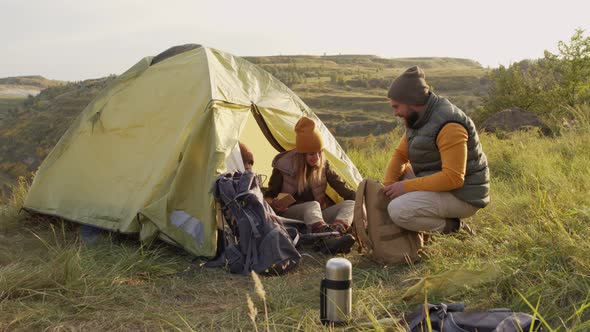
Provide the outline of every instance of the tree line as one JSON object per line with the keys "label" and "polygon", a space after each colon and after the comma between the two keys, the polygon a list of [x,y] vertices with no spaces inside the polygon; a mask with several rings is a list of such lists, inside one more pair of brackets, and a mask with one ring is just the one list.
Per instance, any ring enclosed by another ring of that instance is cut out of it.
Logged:
{"label": "tree line", "polygon": [[516,106],[543,115],[555,114],[566,107],[576,107],[590,102],[590,37],[584,35],[584,29],[576,29],[569,41],[559,41],[557,46],[558,52],[554,54],[546,50],[542,59],[525,60],[511,64],[507,67],[502,66],[489,72],[489,90],[483,101],[483,107],[479,110],[478,119],[482,120],[499,111]]}

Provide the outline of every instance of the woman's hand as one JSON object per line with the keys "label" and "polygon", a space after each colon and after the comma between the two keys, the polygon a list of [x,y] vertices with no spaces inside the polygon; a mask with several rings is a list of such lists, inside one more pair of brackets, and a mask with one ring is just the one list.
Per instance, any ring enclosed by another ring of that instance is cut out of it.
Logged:
{"label": "woman's hand", "polygon": [[270,204],[274,211],[278,213],[281,213],[287,210],[288,207],[281,204],[277,198],[273,198]]}

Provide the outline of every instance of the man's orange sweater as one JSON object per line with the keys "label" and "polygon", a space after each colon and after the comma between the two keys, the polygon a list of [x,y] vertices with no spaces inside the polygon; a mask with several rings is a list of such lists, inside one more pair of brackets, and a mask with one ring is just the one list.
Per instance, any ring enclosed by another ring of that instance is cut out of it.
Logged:
{"label": "man's orange sweater", "polygon": [[[467,153],[467,142],[468,136],[467,131],[462,125],[455,123],[449,123],[442,128],[437,137],[436,142],[441,156],[442,166],[442,170],[433,174],[427,176],[405,180],[402,181],[405,192],[416,191],[432,191],[436,192],[449,191],[463,186],[466,169]],[[404,135],[401,139],[390,160],[385,172],[384,185],[389,185],[398,181],[409,165],[408,161],[408,144],[407,137]]]}

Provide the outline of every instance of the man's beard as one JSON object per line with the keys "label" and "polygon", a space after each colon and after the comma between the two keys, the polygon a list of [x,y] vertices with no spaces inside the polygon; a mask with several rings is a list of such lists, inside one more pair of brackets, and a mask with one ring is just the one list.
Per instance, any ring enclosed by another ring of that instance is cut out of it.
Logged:
{"label": "man's beard", "polygon": [[415,110],[411,110],[411,111],[407,118],[404,118],[406,125],[406,127],[410,128],[418,121],[419,117],[419,113]]}

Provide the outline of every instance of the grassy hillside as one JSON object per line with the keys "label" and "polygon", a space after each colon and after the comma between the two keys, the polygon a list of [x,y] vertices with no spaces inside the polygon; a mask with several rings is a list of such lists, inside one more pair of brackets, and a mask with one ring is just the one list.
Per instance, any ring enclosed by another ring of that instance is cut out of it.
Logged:
{"label": "grassy hillside", "polygon": [[[396,330],[395,320],[419,303],[465,301],[471,311],[503,306],[540,315],[547,330],[590,331],[590,247],[588,223],[590,219],[590,172],[587,166],[590,161],[590,109],[584,108],[572,113],[579,117],[560,130],[557,137],[542,137],[533,131],[501,136],[483,134],[481,139],[489,160],[492,177],[492,204],[467,220],[479,235],[473,238],[463,233],[435,237],[425,251],[423,260],[411,266],[378,266],[357,252],[347,255],[354,265],[353,316],[355,330]],[[0,200],[0,330],[165,330],[188,331],[217,330],[323,330],[318,321],[318,289],[327,257],[314,253],[305,257],[297,270],[282,277],[264,278],[258,286],[253,278],[229,275],[222,270],[204,268],[185,252],[160,243],[148,248],[140,245],[136,238],[103,233],[97,245],[88,248],[79,242],[77,225],[50,218],[43,219],[16,214],[28,188],[23,178],[9,199]],[[384,97],[390,80],[409,66],[417,63],[426,69],[427,79],[438,93],[448,96],[467,111],[481,103],[480,97],[486,90],[485,70],[471,60],[438,58],[422,59],[381,59],[375,56],[267,57],[249,58],[285,81],[313,108],[340,139],[349,155],[364,177],[380,179],[390,154],[401,134]],[[0,185],[34,170],[79,112],[113,78],[105,78],[46,88],[38,95],[15,103],[0,123]],[[457,283],[448,283],[443,288],[428,287],[402,300],[412,285],[442,277],[451,272],[468,276]]]}
{"label": "grassy hillside", "polygon": [[0,98],[0,120],[7,116],[7,113],[10,111],[16,110],[17,107],[23,103],[24,99],[25,98],[10,96],[11,97],[7,96],[6,97]]}
{"label": "grassy hillside", "polygon": [[[14,77],[0,78],[0,128],[4,127],[9,118],[14,118],[17,114],[17,112],[27,100],[32,98],[38,94],[42,90],[52,86],[58,86],[65,83],[61,81],[49,80],[41,76],[21,76],[19,77]],[[2,182],[0,180],[0,187],[2,186]]]}
{"label": "grassy hillside", "polygon": [[84,107],[114,78],[112,77],[92,80],[49,87],[43,90],[35,97],[31,96],[18,103],[9,111],[4,112],[4,116],[0,118],[0,193],[3,185],[6,189],[6,179],[16,180],[17,176],[25,176],[36,169]]}
{"label": "grassy hillside", "polygon": [[469,113],[482,103],[480,96],[486,92],[487,84],[485,77],[487,71],[476,62],[468,59],[444,58],[412,58],[386,59],[368,55],[341,55],[337,56],[289,56],[247,57],[248,60],[261,66],[292,88],[319,116],[337,137],[376,135],[390,131],[396,124],[392,122],[390,108],[386,101],[387,88],[393,79],[410,66],[419,65],[425,69],[428,82],[437,93],[450,98],[460,107]]}
{"label": "grassy hillside", "polygon": [[0,128],[3,127],[4,122],[11,118],[12,118],[16,115],[16,111],[20,105],[22,105],[24,101],[24,98],[18,97],[6,97],[4,98],[0,98]]}
{"label": "grassy hillside", "polygon": [[[469,310],[483,310],[494,307],[505,307],[541,316],[546,331],[590,331],[590,227],[590,168],[590,108],[581,110],[575,126],[561,129],[561,135],[553,138],[542,137],[536,132],[520,132],[500,138],[485,133],[480,137],[491,168],[491,204],[467,221],[479,235],[471,238],[464,233],[435,237],[425,250],[423,260],[411,266],[378,266],[356,252],[346,256],[353,264],[353,330],[365,331],[400,330],[394,323],[401,315],[426,300],[433,302],[465,301]],[[328,330],[319,324],[319,286],[327,257],[313,253],[304,257],[300,267],[285,276],[263,278],[258,286],[253,278],[230,275],[222,270],[204,268],[190,256],[169,246],[141,247],[135,238],[103,234],[97,246],[89,247],[80,244],[75,225],[51,219],[31,219],[15,213],[27,190],[23,182],[0,215],[0,330],[20,331],[39,330],[106,330],[241,331],[245,330],[308,331]],[[389,134],[377,137],[348,139],[346,145],[347,152],[365,176],[379,179],[401,131],[395,130]],[[405,300],[401,299],[410,287],[420,282],[442,277],[451,272],[466,277],[456,284],[449,280],[442,288],[428,287]]]}

